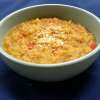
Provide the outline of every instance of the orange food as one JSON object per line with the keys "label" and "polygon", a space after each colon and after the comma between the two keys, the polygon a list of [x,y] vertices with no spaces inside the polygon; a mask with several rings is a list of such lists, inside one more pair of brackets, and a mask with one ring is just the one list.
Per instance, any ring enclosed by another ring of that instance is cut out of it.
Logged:
{"label": "orange food", "polygon": [[92,33],[88,32],[86,28],[83,26],[70,20],[69,21],[60,19],[58,18],[40,18],[42,19],[36,18],[38,19],[34,19],[21,23],[10,30],[4,40],[4,50],[11,55],[17,58],[28,62],[44,64],[51,64],[64,62],[79,58],[87,54],[93,50],[96,46],[96,42],[95,37]]}
{"label": "orange food", "polygon": [[96,47],[96,42],[92,40],[89,42],[89,47],[93,49],[97,48]]}

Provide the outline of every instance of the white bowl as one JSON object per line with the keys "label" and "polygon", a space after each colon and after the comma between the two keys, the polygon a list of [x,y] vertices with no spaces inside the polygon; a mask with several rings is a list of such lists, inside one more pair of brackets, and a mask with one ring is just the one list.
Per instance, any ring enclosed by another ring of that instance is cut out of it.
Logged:
{"label": "white bowl", "polygon": [[[56,4],[41,4],[43,5],[38,5],[24,8],[20,10],[14,12],[3,19],[0,23],[0,55],[1,57],[9,66],[11,68],[15,71],[21,75],[34,80],[45,81],[58,81],[67,79],[79,74],[80,73],[87,69],[95,60],[99,53],[100,49],[100,21],[98,17],[88,11],[84,10],[80,8],[68,5]],[[57,64],[38,64],[22,61],[13,57],[3,50],[2,45],[3,39],[5,36],[8,30],[17,24],[29,19],[33,18],[37,18],[38,17],[57,17],[66,19],[70,19],[83,25],[90,31],[95,34],[97,42],[97,47],[91,52],[85,56],[81,57],[81,58],[66,62]]]}

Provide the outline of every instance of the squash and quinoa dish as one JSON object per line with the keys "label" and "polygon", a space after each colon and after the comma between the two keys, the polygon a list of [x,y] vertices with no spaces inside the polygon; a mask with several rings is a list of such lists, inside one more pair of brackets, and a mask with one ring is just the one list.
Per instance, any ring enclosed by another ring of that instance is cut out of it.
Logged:
{"label": "squash and quinoa dish", "polygon": [[4,40],[3,46],[5,51],[9,54],[15,57],[15,58],[29,62],[43,64],[52,64],[66,62],[75,59],[79,58],[87,54],[93,50],[96,46],[96,40],[93,34],[94,33],[91,33],[83,26],[70,20],[65,20],[57,18],[36,18],[19,24],[10,30]]}

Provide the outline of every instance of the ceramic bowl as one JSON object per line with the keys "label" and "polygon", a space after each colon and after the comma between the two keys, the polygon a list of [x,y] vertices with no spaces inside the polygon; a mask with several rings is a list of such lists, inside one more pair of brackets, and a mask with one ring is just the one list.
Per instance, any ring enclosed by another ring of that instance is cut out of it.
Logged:
{"label": "ceramic bowl", "polygon": [[[3,61],[8,64],[10,68],[21,75],[33,80],[44,81],[58,81],[67,79],[75,76],[79,74],[85,70],[90,67],[90,65],[94,62],[98,55],[100,51],[100,21],[98,17],[88,11],[85,10],[80,8],[68,5],[56,4],[41,4],[43,5],[39,5],[27,7],[14,12],[2,19],[0,23],[0,56]],[[3,40],[9,30],[10,29],[14,26],[24,21],[28,20],[32,18],[36,18],[38,17],[56,17],[65,19],[69,20],[70,19],[83,25],[91,32],[95,34],[97,43],[97,46],[93,51],[86,55],[80,58],[70,61],[62,63],[56,64],[38,64],[22,61],[13,57],[3,50],[2,43],[3,45]]]}

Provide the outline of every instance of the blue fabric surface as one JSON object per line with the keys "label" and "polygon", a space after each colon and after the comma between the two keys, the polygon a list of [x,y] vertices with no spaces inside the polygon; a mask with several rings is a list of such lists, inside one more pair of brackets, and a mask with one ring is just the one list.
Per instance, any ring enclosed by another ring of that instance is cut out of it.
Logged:
{"label": "blue fabric surface", "polygon": [[[99,56],[93,65],[86,71],[80,75],[72,79],[60,82],[52,83],[46,83],[34,81],[30,80],[20,76],[14,72],[2,61],[0,61],[0,100],[100,100],[100,56]],[[85,9],[90,11],[100,17],[100,0],[0,0],[0,20],[7,15],[12,12],[21,8],[32,5],[47,3],[56,3],[67,4],[77,6]]]}

